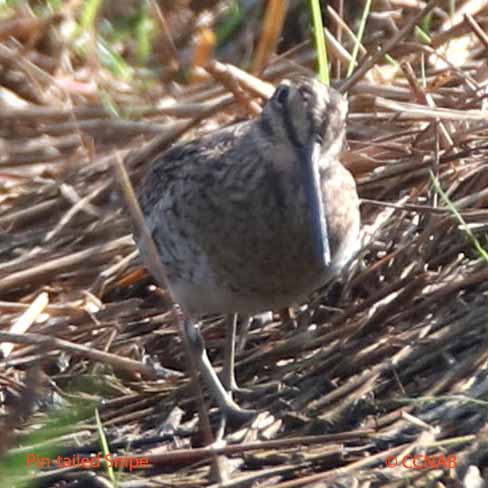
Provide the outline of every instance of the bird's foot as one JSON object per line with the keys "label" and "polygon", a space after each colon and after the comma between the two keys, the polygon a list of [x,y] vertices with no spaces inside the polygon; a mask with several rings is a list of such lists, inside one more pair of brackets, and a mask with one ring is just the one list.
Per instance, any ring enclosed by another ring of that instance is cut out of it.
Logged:
{"label": "bird's foot", "polygon": [[271,382],[254,385],[248,388],[243,387],[239,387],[235,382],[231,387],[230,391],[245,399],[251,400],[264,394],[269,393],[273,393],[279,390],[281,384],[277,381],[269,381]]}
{"label": "bird's foot", "polygon": [[240,428],[249,421],[253,421],[259,412],[256,410],[250,410],[239,408],[239,411],[221,411],[219,416],[218,425],[215,434],[215,439],[219,441],[225,438],[226,430],[228,428]]}
{"label": "bird's foot", "polygon": [[226,427],[229,426],[239,427],[249,421],[254,419],[258,413],[258,410],[245,409],[232,402],[233,405],[220,406],[220,418],[215,437],[217,441],[224,438]]}
{"label": "bird's foot", "polygon": [[235,405],[235,406],[223,408],[222,410],[222,414],[227,420],[231,425],[240,425],[249,421],[256,417],[259,411],[251,409],[246,409]]}

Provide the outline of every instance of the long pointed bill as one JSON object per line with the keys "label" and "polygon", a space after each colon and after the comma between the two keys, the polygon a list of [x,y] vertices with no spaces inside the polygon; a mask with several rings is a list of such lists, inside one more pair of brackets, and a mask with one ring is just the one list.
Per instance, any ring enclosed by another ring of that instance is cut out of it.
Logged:
{"label": "long pointed bill", "polygon": [[309,207],[310,218],[313,241],[317,256],[324,267],[330,265],[331,261],[328,232],[324,206],[320,182],[319,166],[320,152],[321,146],[317,141],[309,145],[304,146],[300,152],[302,180],[304,186],[307,203]]}

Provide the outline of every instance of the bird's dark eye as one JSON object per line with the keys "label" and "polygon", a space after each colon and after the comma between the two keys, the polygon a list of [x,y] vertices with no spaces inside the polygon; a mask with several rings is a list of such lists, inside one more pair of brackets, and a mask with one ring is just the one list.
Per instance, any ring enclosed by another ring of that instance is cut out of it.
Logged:
{"label": "bird's dark eye", "polygon": [[304,103],[308,103],[310,102],[312,98],[312,94],[309,90],[303,89],[299,91],[301,92],[300,93],[302,97],[302,99],[306,102]]}
{"label": "bird's dark eye", "polygon": [[281,105],[285,104],[288,98],[289,92],[289,87],[286,85],[281,85],[277,88],[275,96],[277,101],[280,105]]}

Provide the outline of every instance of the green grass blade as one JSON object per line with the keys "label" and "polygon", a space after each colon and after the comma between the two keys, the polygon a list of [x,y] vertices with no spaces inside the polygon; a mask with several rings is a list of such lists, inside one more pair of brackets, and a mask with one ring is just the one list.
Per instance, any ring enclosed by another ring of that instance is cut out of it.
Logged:
{"label": "green grass blade", "polygon": [[136,58],[139,65],[144,65],[149,59],[152,53],[153,38],[155,31],[155,26],[153,21],[149,15],[148,9],[143,9],[140,14],[135,26],[136,48]]}
{"label": "green grass blade", "polygon": [[[106,459],[106,456],[110,454],[110,452],[108,444],[103,428],[99,414],[98,409],[95,409],[95,414],[97,429],[100,439],[102,450],[103,458]],[[109,477],[112,482],[114,486],[117,486],[117,482],[113,468],[111,464],[107,464],[107,470]]]}
{"label": "green grass blade", "polygon": [[320,81],[326,85],[330,84],[327,55],[321,11],[320,6],[320,0],[310,0],[310,4],[314,30],[314,35],[317,53],[319,77]]}
{"label": "green grass blade", "polygon": [[100,37],[97,37],[97,51],[101,61],[101,64],[106,67],[117,76],[125,80],[129,80],[132,79],[133,71],[132,67],[126,62],[122,56],[111,48],[110,44]]}
{"label": "green grass blade", "polygon": [[235,32],[241,25],[244,20],[245,16],[245,9],[241,7],[237,1],[232,1],[229,7],[227,16],[225,20],[222,24],[217,26],[216,31],[217,42],[217,46],[220,46],[231,39]]}
{"label": "green grass blade", "polygon": [[431,44],[431,39],[429,35],[421,28],[419,26],[415,26],[415,34],[417,38],[418,39],[423,43],[429,45]]}
{"label": "green grass blade", "polygon": [[85,30],[92,30],[94,27],[95,20],[99,10],[102,5],[103,0],[87,0],[81,14],[80,23],[80,27]]}
{"label": "green grass blade", "polygon": [[482,246],[479,241],[468,226],[459,212],[446,194],[442,189],[437,177],[431,171],[430,176],[435,190],[439,194],[446,205],[462,226],[464,230],[473,243],[477,251],[482,258],[488,263],[488,253]]}
{"label": "green grass blade", "polygon": [[353,72],[357,62],[358,52],[359,54],[359,48],[361,44],[365,29],[368,16],[370,12],[373,0],[367,0],[364,7],[363,13],[361,18],[360,23],[356,37],[356,41],[353,48],[352,57],[351,61],[348,68],[347,77],[351,76]]}

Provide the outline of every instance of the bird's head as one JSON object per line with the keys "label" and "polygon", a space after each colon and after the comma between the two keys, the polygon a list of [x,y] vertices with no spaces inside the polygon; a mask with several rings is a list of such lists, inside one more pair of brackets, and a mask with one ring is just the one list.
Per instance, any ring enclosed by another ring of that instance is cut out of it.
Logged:
{"label": "bird's head", "polygon": [[319,162],[322,166],[328,161],[336,159],[343,146],[345,135],[345,124],[348,107],[347,100],[337,91],[312,78],[305,78],[301,77],[293,80],[284,80],[276,89],[264,108],[262,116],[264,124],[268,125],[275,137],[284,139],[290,143],[293,148],[300,148],[316,146],[318,153],[321,157]]}

